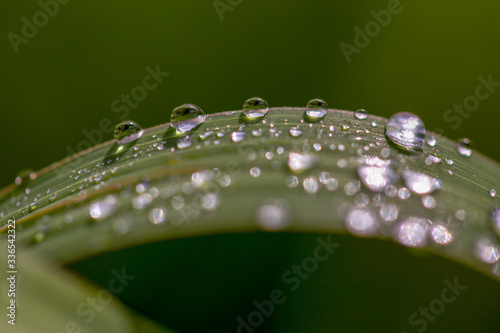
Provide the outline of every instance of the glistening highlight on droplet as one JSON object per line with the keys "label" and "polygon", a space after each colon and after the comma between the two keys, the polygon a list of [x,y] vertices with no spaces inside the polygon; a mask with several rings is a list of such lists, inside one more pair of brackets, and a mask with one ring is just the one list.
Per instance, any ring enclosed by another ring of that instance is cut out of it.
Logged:
{"label": "glistening highlight on droplet", "polygon": [[252,97],[245,101],[243,105],[243,113],[247,118],[254,119],[259,119],[265,116],[267,113],[269,109],[268,103],[263,99],[259,97]]}
{"label": "glistening highlight on droplet", "polygon": [[171,121],[171,126],[176,129],[177,133],[185,133],[192,130],[199,125],[205,121],[206,116],[202,109],[197,106],[193,104],[184,104],[177,107],[172,111],[170,119]]}
{"label": "glistening highlight on droplet", "polygon": [[328,105],[327,104],[324,100],[320,99],[313,99],[308,102],[306,106],[306,110],[304,115],[304,119],[309,122],[317,122],[324,118],[326,116],[327,112]]}
{"label": "glistening highlight on droplet", "polygon": [[422,151],[424,146],[426,130],[423,121],[417,116],[409,112],[400,112],[390,117],[387,122],[385,132],[386,137],[399,148],[408,152],[415,152]]}
{"label": "glistening highlight on droplet", "polygon": [[116,140],[121,144],[130,142],[137,139],[142,136],[143,132],[141,128],[138,124],[133,121],[128,120],[120,123],[116,126],[113,133]]}

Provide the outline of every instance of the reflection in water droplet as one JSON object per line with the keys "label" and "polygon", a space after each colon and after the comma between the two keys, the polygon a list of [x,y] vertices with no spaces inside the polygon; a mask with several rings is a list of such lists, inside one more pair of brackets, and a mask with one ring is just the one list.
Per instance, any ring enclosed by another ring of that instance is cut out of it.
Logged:
{"label": "reflection in water droplet", "polygon": [[389,139],[392,142],[398,147],[406,151],[414,152],[415,151],[422,151],[425,138],[425,128],[421,119],[417,116],[408,112],[400,112],[389,118],[386,125],[385,134]]}
{"label": "reflection in water droplet", "polygon": [[326,102],[320,99],[313,99],[308,102],[306,106],[305,116],[304,119],[310,122],[315,122],[319,121],[326,116],[328,106]]}
{"label": "reflection in water droplet", "polygon": [[364,236],[373,235],[377,230],[379,225],[376,218],[372,213],[367,210],[363,209],[352,209],[347,215],[345,220],[347,229],[352,233],[360,236]]}
{"label": "reflection in water droplet", "polygon": [[107,195],[104,200],[100,201],[94,201],[90,203],[89,208],[89,214],[93,219],[98,220],[103,219],[109,216],[114,213],[117,209],[117,200],[116,196],[112,195]]}
{"label": "reflection in water droplet", "polygon": [[463,138],[458,141],[458,143],[457,150],[460,155],[468,157],[471,156],[473,148],[473,143],[467,138]]}
{"label": "reflection in water droplet", "polygon": [[289,205],[287,201],[283,199],[277,199],[269,204],[263,205],[258,209],[257,214],[257,218],[259,225],[263,228],[267,230],[280,230],[288,227],[290,222],[289,217]]}
{"label": "reflection in water droplet", "polygon": [[449,243],[453,240],[453,236],[451,233],[445,226],[441,225],[435,225],[432,230],[431,233],[432,239],[438,244],[445,245]]}
{"label": "reflection in water droplet", "polygon": [[150,222],[154,224],[159,224],[163,223],[166,219],[166,213],[163,209],[159,208],[154,208],[149,212],[148,217]]}
{"label": "reflection in water droplet", "polygon": [[500,258],[499,246],[493,243],[489,239],[485,238],[480,238],[476,243],[476,254],[479,259],[486,263],[491,264],[497,262]]}
{"label": "reflection in water droplet", "polygon": [[171,126],[176,129],[177,133],[184,133],[192,130],[199,125],[205,121],[206,116],[202,109],[197,106],[193,104],[184,104],[177,107],[172,111],[170,119],[171,121]]}
{"label": "reflection in water droplet", "polygon": [[268,103],[263,99],[259,97],[254,97],[245,101],[243,105],[243,112],[245,116],[252,119],[264,117],[267,113],[269,109]]}
{"label": "reflection in water droplet", "polygon": [[138,124],[132,121],[128,120],[129,121],[124,121],[118,124],[115,128],[113,133],[116,140],[121,144],[127,143],[137,139],[142,136],[143,132]]}
{"label": "reflection in water droplet", "polygon": [[398,241],[402,244],[411,247],[423,247],[426,243],[426,236],[427,222],[425,219],[417,217],[410,217],[403,222],[400,226],[398,234]]}
{"label": "reflection in water droplet", "polygon": [[395,204],[389,203],[385,203],[387,204],[383,204],[380,210],[380,215],[383,220],[387,222],[395,221],[397,218],[399,214],[399,208],[400,207]]}
{"label": "reflection in water droplet", "polygon": [[367,119],[368,116],[365,110],[363,109],[359,109],[357,110],[356,110],[354,114],[357,119],[362,120]]}
{"label": "reflection in water droplet", "polygon": [[414,193],[419,194],[428,194],[433,192],[441,188],[441,184],[438,179],[432,177],[424,173],[410,170],[405,170],[403,173],[403,178],[407,187]]}
{"label": "reflection in water droplet", "polygon": [[302,135],[302,131],[300,129],[298,125],[295,127],[290,128],[289,132],[292,137],[298,137]]}
{"label": "reflection in water droplet", "polygon": [[312,169],[315,165],[317,160],[316,157],[308,154],[303,153],[305,154],[291,152],[289,155],[288,160],[288,166],[290,170],[298,173],[308,170]]}
{"label": "reflection in water droplet", "polygon": [[236,143],[241,142],[245,139],[246,135],[246,132],[242,131],[235,131],[231,133],[231,140]]}

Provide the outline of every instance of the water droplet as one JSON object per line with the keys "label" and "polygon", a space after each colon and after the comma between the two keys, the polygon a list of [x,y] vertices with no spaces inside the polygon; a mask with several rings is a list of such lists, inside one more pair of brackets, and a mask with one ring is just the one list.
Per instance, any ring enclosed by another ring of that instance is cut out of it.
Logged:
{"label": "water droplet", "polygon": [[436,201],[434,197],[430,195],[425,195],[427,196],[422,197],[422,203],[425,208],[430,209],[434,209],[436,206]]}
{"label": "water droplet", "polygon": [[117,200],[116,196],[112,195],[107,195],[104,200],[100,201],[94,201],[90,203],[89,208],[89,214],[93,219],[98,220],[103,219],[109,216],[114,213],[117,209]]}
{"label": "water droplet", "polygon": [[259,129],[253,129],[252,132],[251,131],[253,137],[258,137],[262,136],[263,132],[262,128],[257,128]]}
{"label": "water droplet", "polygon": [[495,197],[497,192],[496,191],[495,189],[490,189],[489,193],[490,197],[494,198]]}
{"label": "water droplet", "polygon": [[158,208],[154,208],[149,212],[148,217],[149,221],[154,224],[159,224],[163,223],[166,219],[166,213],[164,209]]}
{"label": "water droplet", "polygon": [[347,182],[344,187],[344,191],[346,195],[351,196],[355,194],[360,190],[361,182],[357,180],[352,180],[348,182]]}
{"label": "water droplet", "polygon": [[356,110],[354,114],[355,118],[359,119],[360,120],[368,119],[367,118],[368,116],[365,110],[363,109],[359,109],[357,110]]}
{"label": "water droplet", "polygon": [[235,131],[231,133],[231,140],[236,143],[241,142],[245,139],[246,135],[246,132],[242,131]]}
{"label": "water droplet", "polygon": [[492,243],[489,239],[485,238],[480,238],[476,243],[476,254],[479,259],[486,263],[491,264],[497,262],[500,258],[500,254],[499,247],[495,244]]}
{"label": "water droplet", "polygon": [[445,226],[441,225],[435,225],[432,229],[431,234],[433,241],[437,243],[438,244],[445,245],[449,243],[453,240],[453,236],[451,233]]}
{"label": "water droplet", "polygon": [[421,172],[414,171],[408,170],[403,171],[403,178],[407,187],[414,193],[419,194],[428,194],[433,192],[441,188],[441,184],[439,180]]}
{"label": "water droplet", "polygon": [[433,137],[429,137],[427,140],[427,144],[431,147],[434,147],[435,146],[437,142],[435,138]]}
{"label": "water droplet", "polygon": [[142,136],[143,132],[138,124],[133,121],[127,120],[129,121],[124,121],[118,124],[115,128],[113,133],[116,140],[121,144],[127,143],[135,140]]}
{"label": "water droplet", "polygon": [[185,149],[191,146],[192,144],[192,142],[189,136],[185,136],[180,138],[179,139],[177,143],[177,148],[180,149]]}
{"label": "water droplet", "polygon": [[202,109],[197,106],[193,104],[184,104],[177,107],[172,111],[170,119],[171,121],[171,126],[176,129],[177,133],[185,133],[192,130],[199,125],[205,121],[206,116]]}
{"label": "water droplet", "polygon": [[210,211],[214,210],[218,207],[220,203],[219,196],[217,193],[207,193],[201,197],[201,202],[200,204],[202,209]]}
{"label": "water droplet", "polygon": [[328,106],[326,102],[320,99],[311,99],[307,104],[304,119],[310,122],[317,122],[324,118],[326,115]]}
{"label": "water droplet", "polygon": [[300,129],[298,125],[295,127],[291,127],[289,131],[289,134],[293,137],[298,137],[302,135],[302,131]]}
{"label": "water droplet", "polygon": [[263,228],[267,230],[280,230],[286,228],[290,224],[289,215],[289,204],[286,200],[282,199],[277,199],[268,204],[263,205],[258,209],[257,213],[257,217],[259,225]]}
{"label": "water droplet", "polygon": [[288,177],[287,176],[285,183],[286,181],[286,186],[289,188],[296,188],[298,185],[298,180],[297,176],[293,175],[292,175]]}
{"label": "water droplet", "polygon": [[493,229],[498,236],[500,237],[500,208],[496,207],[494,207],[491,212],[491,220]]}
{"label": "water droplet", "polygon": [[149,193],[144,193],[132,199],[132,205],[134,208],[135,209],[139,210],[144,208],[148,206],[152,202],[153,198]]}
{"label": "water droplet", "polygon": [[352,209],[347,215],[345,220],[347,229],[352,233],[356,235],[362,236],[366,236],[373,235],[378,229],[379,224],[376,218],[370,211],[363,209]]}
{"label": "water droplet", "polygon": [[408,112],[400,112],[389,118],[386,125],[385,134],[389,139],[392,142],[401,149],[412,152],[418,151],[422,151],[425,138],[425,128],[421,119],[417,116]]}
{"label": "water droplet", "polygon": [[308,170],[312,169],[316,164],[317,159],[316,158],[316,157],[309,154],[303,154],[293,152],[289,154],[288,161],[288,166],[290,170],[298,173]]}
{"label": "water droplet", "polygon": [[411,247],[420,247],[425,246],[426,242],[427,220],[422,218],[416,217],[410,217],[403,222],[400,226],[398,234],[398,241],[402,244]]}
{"label": "water droplet", "polygon": [[198,136],[201,141],[204,141],[215,134],[214,133],[213,131],[207,131],[203,133],[200,133]]}
{"label": "water droplet", "polygon": [[268,103],[263,99],[259,97],[254,97],[245,101],[243,105],[243,112],[247,118],[254,119],[259,119],[265,116],[267,113],[269,109]]}
{"label": "water droplet", "polygon": [[467,138],[463,138],[458,141],[458,143],[457,150],[460,155],[468,157],[471,156],[473,148],[473,143]]}
{"label": "water droplet", "polygon": [[312,194],[317,192],[319,188],[317,179],[313,176],[308,176],[310,177],[306,177],[303,181],[303,186],[306,192]]}
{"label": "water droplet", "polygon": [[30,181],[30,180],[34,180],[36,177],[36,176],[35,172],[31,169],[25,169],[21,171],[20,171],[15,179],[15,184],[18,186],[23,185]]}
{"label": "water droplet", "polygon": [[261,172],[260,168],[256,167],[252,167],[249,172],[252,177],[256,178],[260,176]]}
{"label": "water droplet", "polygon": [[375,157],[369,157],[364,160],[363,163],[366,164],[357,168],[357,173],[364,185],[374,192],[378,192],[382,191],[389,185],[393,184],[399,178],[396,172],[390,167],[388,162],[379,159]]}
{"label": "water droplet", "polygon": [[380,210],[380,215],[383,220],[387,222],[391,222],[396,220],[399,214],[399,206],[395,204],[389,203],[385,203],[387,204],[383,204]]}

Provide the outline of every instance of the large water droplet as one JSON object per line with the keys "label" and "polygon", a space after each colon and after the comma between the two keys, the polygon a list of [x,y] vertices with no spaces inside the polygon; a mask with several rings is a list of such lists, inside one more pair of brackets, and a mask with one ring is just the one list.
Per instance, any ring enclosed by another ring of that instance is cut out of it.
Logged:
{"label": "large water droplet", "polygon": [[171,116],[171,126],[176,129],[177,133],[184,133],[192,130],[199,125],[205,121],[206,116],[202,109],[197,106],[193,104],[184,104],[177,107],[172,111]]}
{"label": "large water droplet", "polygon": [[291,171],[298,173],[308,170],[312,169],[315,165],[317,160],[316,157],[309,154],[304,154],[292,152],[289,154],[288,161],[288,167],[289,167]]}
{"label": "large water droplet", "polygon": [[396,146],[403,150],[413,152],[418,151],[422,151],[425,140],[425,133],[426,133],[424,125],[421,119],[417,116],[408,112],[400,112],[389,118],[386,125],[385,134]]}
{"label": "large water droplet", "polygon": [[304,119],[310,122],[317,122],[324,118],[326,115],[328,106],[326,102],[320,99],[311,99],[307,104]]}
{"label": "large water droplet", "polygon": [[243,105],[243,112],[245,116],[251,119],[259,118],[264,117],[267,113],[269,109],[268,103],[263,99],[259,97],[253,97],[247,100],[246,100],[244,104]]}
{"label": "large water droplet", "polygon": [[137,139],[142,136],[143,132],[138,124],[133,121],[128,120],[120,123],[116,126],[113,133],[116,140],[121,144],[127,143]]}
{"label": "large water droplet", "polygon": [[414,193],[419,194],[428,194],[433,192],[441,188],[441,184],[439,180],[421,172],[414,171],[408,170],[403,171],[403,178],[407,187]]}
{"label": "large water droplet", "polygon": [[473,143],[467,138],[463,138],[459,140],[458,139],[458,143],[457,150],[460,155],[468,157],[471,156],[473,148]]}

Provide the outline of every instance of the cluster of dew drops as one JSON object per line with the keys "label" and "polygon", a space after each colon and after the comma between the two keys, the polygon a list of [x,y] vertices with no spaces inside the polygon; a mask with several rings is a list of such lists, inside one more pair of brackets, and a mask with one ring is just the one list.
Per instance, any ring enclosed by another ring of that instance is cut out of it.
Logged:
{"label": "cluster of dew drops", "polygon": [[[358,178],[348,181],[344,187],[345,195],[356,198],[353,203],[338,206],[338,215],[343,217],[346,229],[353,234],[360,236],[385,235],[386,231],[400,243],[409,247],[424,247],[431,241],[438,246],[452,245],[455,239],[453,223],[434,221],[422,216],[408,216],[400,220],[401,203],[409,199],[412,194],[419,197],[424,208],[431,210],[439,205],[432,193],[441,190],[441,181],[436,177],[405,167],[396,170],[393,159],[389,159],[392,150],[384,146],[377,155],[360,154],[360,158],[355,161]],[[132,199],[132,206],[140,211],[157,199],[170,199],[173,210],[181,211],[189,206],[196,217],[203,211],[215,211],[220,204],[218,190],[197,196],[190,205],[182,194],[193,194],[208,183],[215,183],[219,189],[230,186],[232,182],[230,173],[217,169],[199,171],[192,174],[189,181],[174,189],[171,185],[148,187],[146,183],[135,185],[135,195]],[[340,182],[327,171],[320,172],[318,177],[309,174],[299,181],[299,176],[315,168],[319,159],[316,153],[323,149],[322,144],[316,143],[310,148],[288,153],[287,168],[290,173],[284,184],[289,188],[298,188],[300,183],[307,194],[314,195],[323,187],[328,191],[336,191]],[[427,138],[424,124],[418,116],[408,112],[400,112],[389,118],[384,129],[387,141],[409,157],[422,154],[424,145],[436,146],[436,139],[432,137]],[[176,147],[171,147],[169,151],[182,150],[193,146],[192,132],[208,118],[202,109],[193,104],[183,104],[172,111],[170,124],[179,136]],[[260,227],[269,230],[281,230],[289,227],[291,222],[290,204],[283,198],[265,200],[256,212],[256,220]],[[500,237],[500,208],[493,208],[490,217],[493,235],[479,236],[472,250],[479,260],[488,264],[494,264],[493,273],[500,275],[500,250],[495,237]],[[307,102],[302,120],[287,131],[291,137],[298,138],[302,136],[304,126],[313,127],[313,123],[321,123],[328,113],[328,104],[319,98]],[[267,124],[265,117],[270,110],[267,102],[258,96],[245,101],[242,112],[246,122]],[[132,121],[125,121],[115,126],[114,135],[118,145],[131,144],[145,133],[138,124]],[[105,219],[115,212],[119,201],[116,195],[107,195],[103,200],[91,202],[88,209],[90,217],[95,220]],[[227,133],[217,127],[212,130],[207,130],[198,135],[199,142],[208,143],[211,137],[216,146]],[[149,210],[148,220],[155,225],[167,222],[167,209],[160,206]],[[460,139],[457,145],[457,152],[466,158],[472,155],[472,142],[468,139]],[[230,140],[236,143],[244,141],[248,133],[241,127],[229,134]],[[16,185],[24,185],[35,177],[33,172],[25,172],[16,178]],[[130,229],[130,224],[119,218],[112,228],[124,234]],[[430,153],[425,159],[425,165],[441,163],[443,159]],[[275,154],[281,155],[285,154],[284,147],[278,147],[275,152],[267,151],[264,156],[268,160],[272,160]],[[361,109],[354,112],[354,119],[368,122],[366,111]],[[248,170],[251,177],[259,177],[262,172],[261,168],[254,166]],[[461,209],[454,214],[457,221],[464,221],[467,213]],[[342,151],[348,149],[342,144],[330,144],[327,149]],[[263,127],[256,127],[250,132],[253,137],[263,136]],[[336,166],[343,168],[350,162],[346,159],[339,159]],[[351,125],[349,120],[340,126],[340,131],[348,131]],[[280,133],[271,122],[269,132],[277,137]],[[332,125],[325,129],[330,138],[337,129]],[[155,143],[153,147],[160,151],[164,149],[163,143]],[[405,186],[399,188],[394,185],[402,178]],[[493,199],[496,195],[496,189],[490,189],[489,194]],[[446,164],[453,165],[452,158],[444,158]],[[371,193],[371,197],[361,190],[362,185]],[[186,218],[184,213],[177,223],[184,223]],[[371,127],[378,127],[377,121],[371,121]],[[371,201],[376,210],[368,206]],[[254,160],[255,156],[249,156],[249,161]],[[195,149],[202,148],[199,143]]]}

